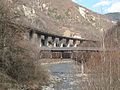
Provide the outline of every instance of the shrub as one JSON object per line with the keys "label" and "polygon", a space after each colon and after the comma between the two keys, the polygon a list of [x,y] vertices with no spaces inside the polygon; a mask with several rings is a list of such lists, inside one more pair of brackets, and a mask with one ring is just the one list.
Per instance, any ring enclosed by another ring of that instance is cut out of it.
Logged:
{"label": "shrub", "polygon": [[[1,72],[3,72],[10,76],[11,78],[16,80],[18,83],[27,85],[29,87],[37,85],[37,86],[45,84],[48,80],[48,76],[47,71],[46,71],[40,66],[39,57],[39,51],[40,51],[35,44],[31,44],[28,40],[23,38],[25,31],[24,33],[25,27],[24,29],[19,26],[19,27],[14,24],[14,26],[6,23],[5,27],[6,28],[2,27],[4,31],[2,34],[3,36],[5,36],[0,39],[3,40],[0,46],[1,46],[0,53],[1,53],[0,60],[0,66]],[[6,22],[2,23],[3,24]]]}

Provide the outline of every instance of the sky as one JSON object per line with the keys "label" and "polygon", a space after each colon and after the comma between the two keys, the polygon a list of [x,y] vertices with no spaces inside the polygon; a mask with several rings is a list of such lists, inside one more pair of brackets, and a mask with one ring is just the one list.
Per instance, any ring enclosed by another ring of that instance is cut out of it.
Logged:
{"label": "sky", "polygon": [[120,12],[120,0],[71,0],[74,1],[76,3],[77,3],[89,9],[102,14],[116,12]]}

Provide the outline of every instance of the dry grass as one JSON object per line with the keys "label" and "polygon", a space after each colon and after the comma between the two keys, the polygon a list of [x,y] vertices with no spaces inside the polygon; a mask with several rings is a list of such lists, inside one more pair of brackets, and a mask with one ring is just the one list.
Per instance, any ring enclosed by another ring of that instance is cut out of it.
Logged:
{"label": "dry grass", "polygon": [[[40,58],[39,57],[39,51],[41,51],[37,48],[36,44],[31,44],[28,40],[24,38],[24,29],[26,28],[19,27],[15,25],[14,26],[3,22],[4,23],[0,23],[1,27],[1,31],[0,35],[4,37],[0,37],[1,42],[0,47],[0,55],[1,53],[0,60],[0,73],[5,73],[6,76],[8,76],[17,82],[18,86],[21,85],[26,85],[28,89],[29,88],[34,89],[38,88],[40,89],[42,85],[46,84],[48,81],[49,77],[47,71],[42,68],[40,64],[36,63],[38,62]],[[3,85],[0,87],[7,88],[7,87],[4,82],[0,82]],[[3,81],[5,79],[3,78],[2,77],[0,81]],[[8,83],[8,82],[6,80],[6,83]],[[13,85],[10,83],[9,84]],[[3,29],[3,33],[2,31]],[[5,90],[4,88],[3,90]],[[6,27],[3,27],[4,26]]]}

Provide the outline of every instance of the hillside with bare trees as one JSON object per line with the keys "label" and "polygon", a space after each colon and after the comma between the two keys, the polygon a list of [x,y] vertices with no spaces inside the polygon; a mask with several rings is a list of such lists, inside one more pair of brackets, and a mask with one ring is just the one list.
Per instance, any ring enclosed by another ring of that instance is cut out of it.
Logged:
{"label": "hillside with bare trees", "polygon": [[2,7],[0,2],[0,90],[21,90],[23,89],[21,88],[25,88],[30,90],[33,89],[39,88],[39,90],[41,90],[41,86],[46,84],[49,79],[48,80],[48,76],[47,71],[42,68],[40,64],[35,64],[38,62],[39,58],[39,50],[36,46],[35,44],[30,44],[30,42],[23,36],[25,36],[26,28],[22,27],[21,25],[17,25],[13,23],[11,23],[11,19],[9,15],[10,13],[6,11],[5,7]]}
{"label": "hillside with bare trees", "polygon": [[[81,65],[81,60],[85,58],[85,64],[88,68],[87,73],[91,73],[96,75],[95,78],[103,78],[99,80],[97,79],[94,83],[94,78],[90,78],[93,82],[86,81],[88,86],[91,84],[91,90],[99,90],[99,86],[101,90],[119,90],[120,80],[120,51],[119,53],[120,45],[120,22],[116,25],[109,20],[103,15],[95,13],[88,9],[74,3],[70,0],[0,0],[0,90],[41,90],[43,85],[49,85],[50,81],[50,74],[46,68],[41,65],[40,48],[34,43],[32,43],[27,39],[26,32],[28,32],[28,28],[35,29],[39,30],[41,32],[48,33],[61,36],[71,37],[77,33],[83,38],[87,39],[100,41],[98,46],[94,43],[85,42],[80,46],[85,47],[94,47],[99,46],[104,48],[103,52],[96,52],[90,53],[92,52],[85,53],[87,52],[81,52],[76,54],[75,58],[77,57],[79,63],[78,66]],[[117,50],[108,52],[104,49],[107,48],[117,48]],[[84,86],[88,89],[90,87]]]}

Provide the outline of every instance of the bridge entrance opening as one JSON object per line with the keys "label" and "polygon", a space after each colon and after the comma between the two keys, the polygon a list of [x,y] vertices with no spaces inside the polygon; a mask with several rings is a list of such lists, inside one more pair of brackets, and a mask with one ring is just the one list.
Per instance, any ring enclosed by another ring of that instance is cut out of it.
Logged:
{"label": "bridge entrance opening", "polygon": [[62,58],[66,59],[70,59],[72,54],[72,53],[68,51],[64,51],[63,53],[62,51]]}

